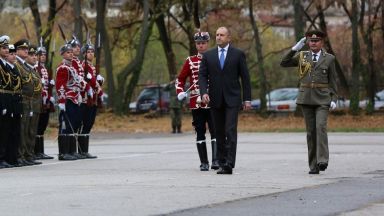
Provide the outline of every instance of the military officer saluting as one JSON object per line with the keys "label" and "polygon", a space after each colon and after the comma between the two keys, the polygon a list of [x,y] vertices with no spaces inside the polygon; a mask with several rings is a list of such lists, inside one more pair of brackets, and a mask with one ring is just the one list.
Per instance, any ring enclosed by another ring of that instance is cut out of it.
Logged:
{"label": "military officer saluting", "polygon": [[[335,56],[326,52],[323,48],[325,33],[317,30],[311,30],[306,33],[306,37],[302,38],[283,58],[280,65],[283,67],[298,67],[299,85],[299,92],[296,103],[302,107],[304,117],[306,126],[308,151],[308,160],[310,169],[309,174],[319,174],[319,171],[324,171],[328,166],[329,158],[327,128],[327,121],[329,110],[336,108],[337,94],[335,62]],[[310,51],[300,51],[305,44],[307,40]]]}

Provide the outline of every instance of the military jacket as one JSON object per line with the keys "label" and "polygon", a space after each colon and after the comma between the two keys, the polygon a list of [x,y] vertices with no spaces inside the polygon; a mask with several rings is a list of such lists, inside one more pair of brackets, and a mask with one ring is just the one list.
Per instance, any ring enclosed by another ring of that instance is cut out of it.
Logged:
{"label": "military jacket", "polygon": [[11,66],[9,63],[2,59],[0,59],[0,110],[7,109],[7,113],[18,114],[22,114],[22,107],[21,100],[22,102],[21,93],[21,80],[20,75],[13,65]]}
{"label": "military jacket", "polygon": [[33,68],[28,66],[25,61],[21,60],[18,56],[15,65],[17,69],[20,73],[22,81],[22,88],[23,106],[24,112],[31,112],[40,113],[41,111],[41,91],[42,87],[41,83],[41,79],[37,72]]}
{"label": "military jacket", "polygon": [[50,83],[48,71],[43,63],[39,63],[36,68],[36,69],[39,74],[41,78],[42,88],[42,93],[41,91],[43,109],[46,110],[52,110],[53,103],[52,105],[51,101],[52,93],[53,92],[49,89],[53,87],[51,83]]}
{"label": "military jacket", "polygon": [[186,79],[189,78],[189,83],[191,87],[190,90],[190,109],[207,108],[209,108],[208,105],[200,101],[198,101],[198,97],[201,101],[201,98],[198,81],[199,69],[200,64],[202,57],[201,55],[194,55],[187,58],[176,80],[176,94],[180,94],[179,93],[184,91],[184,87],[186,83]]}
{"label": "military jacket", "polygon": [[57,97],[58,103],[65,104],[66,100],[70,100],[75,104],[80,104],[82,100],[82,98],[80,94],[82,85],[82,78],[78,75],[76,71],[72,66],[71,62],[64,60],[63,60],[61,64],[60,63],[56,71],[56,87]]}
{"label": "military jacket", "polygon": [[292,50],[283,56],[281,63],[281,67],[301,67],[301,71],[299,71],[299,92],[296,103],[306,105],[329,105],[331,101],[336,102],[337,100],[336,72],[335,67],[335,58],[333,55],[326,52],[322,49],[321,53],[317,62],[316,63],[312,61],[313,57],[311,51],[303,51],[297,52]]}
{"label": "military jacket", "polygon": [[[101,98],[103,94],[102,88],[101,87],[102,83],[97,81],[97,78],[96,69],[92,63],[88,61],[87,63],[84,61],[83,60],[82,66],[84,69],[84,80],[87,80],[87,84],[86,88],[82,91],[82,96],[86,98],[83,102],[89,104],[93,105],[97,105],[98,99],[99,98]],[[92,98],[91,103],[88,101],[89,99],[87,96],[86,90],[90,88],[94,89],[93,90],[93,94]],[[86,79],[86,76],[89,74],[91,77],[91,79]]]}

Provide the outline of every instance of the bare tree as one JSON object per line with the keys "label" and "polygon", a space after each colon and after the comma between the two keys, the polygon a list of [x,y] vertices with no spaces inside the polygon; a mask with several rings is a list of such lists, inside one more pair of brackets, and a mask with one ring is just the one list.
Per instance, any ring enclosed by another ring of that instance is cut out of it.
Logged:
{"label": "bare tree", "polygon": [[83,24],[83,19],[81,16],[81,0],[73,0],[73,6],[75,19],[74,26],[74,33],[76,37],[77,37],[80,42],[83,42],[83,34],[82,30]]}
{"label": "bare tree", "polygon": [[249,13],[250,21],[252,26],[254,39],[255,41],[255,47],[257,56],[258,64],[258,73],[260,82],[259,87],[260,85],[260,90],[259,94],[260,100],[260,111],[263,116],[266,113],[267,109],[266,98],[265,96],[267,92],[267,83],[264,66],[264,62],[262,50],[262,45],[260,37],[259,32],[253,13],[253,0],[249,0]]}
{"label": "bare tree", "polygon": [[[106,71],[107,85],[109,98],[108,105],[112,107],[114,106],[114,97],[111,96],[115,93],[115,82],[113,74],[113,68],[111,51],[109,41],[109,36],[106,27],[105,19],[106,7],[107,0],[97,0],[96,3],[96,9],[97,13],[96,22],[96,37],[98,41],[99,39],[101,44],[97,44],[99,41],[96,42],[96,46],[102,46],[97,48],[96,57],[97,60],[101,61],[101,50],[103,50],[104,56],[104,64]],[[100,67],[100,62],[97,66]]]}
{"label": "bare tree", "polygon": [[[144,57],[148,41],[154,21],[150,19],[149,12],[149,5],[148,0],[144,0],[139,3],[142,4],[143,12],[143,20],[141,26],[141,32],[140,39],[139,43],[137,47],[136,54],[133,60],[125,66],[121,72],[117,76],[118,87],[114,95],[115,99],[114,103],[115,113],[120,114],[126,113],[128,109],[127,105],[131,99],[133,91],[138,82],[144,59]],[[128,86],[126,83],[129,75],[130,79]]]}

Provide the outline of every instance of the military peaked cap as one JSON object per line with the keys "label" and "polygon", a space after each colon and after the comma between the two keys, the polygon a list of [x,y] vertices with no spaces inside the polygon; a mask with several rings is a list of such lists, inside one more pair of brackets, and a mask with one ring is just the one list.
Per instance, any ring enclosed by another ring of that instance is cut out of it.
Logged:
{"label": "military peaked cap", "polygon": [[323,32],[319,30],[311,30],[307,32],[306,32],[305,36],[310,40],[315,41],[321,40],[326,37],[326,34]]}
{"label": "military peaked cap", "polygon": [[28,50],[29,46],[29,41],[26,39],[22,39],[18,41],[17,41],[14,45],[16,49],[21,48],[27,48]]}

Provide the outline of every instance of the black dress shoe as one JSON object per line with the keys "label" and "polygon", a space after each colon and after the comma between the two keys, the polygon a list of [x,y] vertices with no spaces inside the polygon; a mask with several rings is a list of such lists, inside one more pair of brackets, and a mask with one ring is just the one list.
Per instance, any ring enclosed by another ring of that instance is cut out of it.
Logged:
{"label": "black dress shoe", "polygon": [[69,154],[77,159],[86,159],[86,156],[83,155],[76,152],[71,154]]}
{"label": "black dress shoe", "polygon": [[220,167],[218,171],[217,170],[217,174],[232,174],[232,167],[228,166],[223,166],[225,167]]}
{"label": "black dress shoe", "polygon": [[33,165],[38,165],[42,164],[42,162],[31,159],[27,159],[29,160],[25,160]]}
{"label": "black dress shoe", "polygon": [[58,156],[58,160],[77,160],[77,158],[69,154],[59,154]]}
{"label": "black dress shoe", "polygon": [[200,171],[208,171],[209,169],[209,164],[208,163],[204,163],[200,165]]}
{"label": "black dress shoe", "polygon": [[321,163],[323,162],[319,163],[318,162],[318,167],[320,171],[325,171],[327,168],[328,164],[326,163]]}
{"label": "black dress shoe", "polygon": [[319,170],[317,169],[313,170],[311,170],[307,173],[310,174],[319,174]]}
{"label": "black dress shoe", "polygon": [[218,170],[220,167],[219,163],[217,162],[219,161],[213,161],[211,167],[211,169],[216,170]]}
{"label": "black dress shoe", "polygon": [[41,153],[41,159],[53,159],[55,158],[44,153]]}
{"label": "black dress shoe", "polygon": [[2,162],[0,162],[0,167],[5,168],[13,168],[14,166],[4,161]]}
{"label": "black dress shoe", "polygon": [[80,154],[86,157],[86,159],[95,159],[98,157],[90,154],[90,153],[87,152],[85,153]]}

